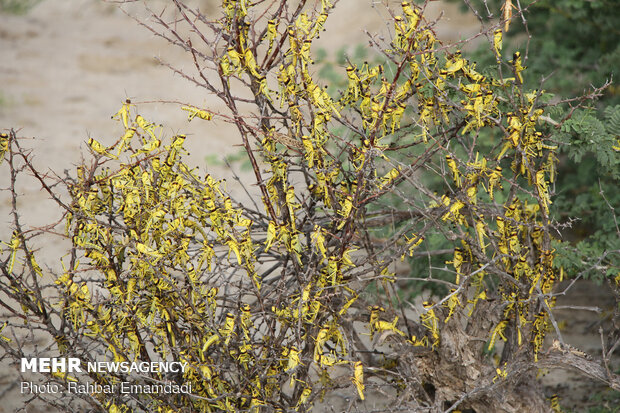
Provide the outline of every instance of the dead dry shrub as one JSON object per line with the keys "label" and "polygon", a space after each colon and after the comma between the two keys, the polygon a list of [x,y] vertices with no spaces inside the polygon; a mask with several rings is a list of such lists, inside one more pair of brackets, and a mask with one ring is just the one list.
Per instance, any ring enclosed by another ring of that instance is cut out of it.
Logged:
{"label": "dead dry shrub", "polygon": [[[538,369],[558,366],[573,367],[618,389],[618,377],[603,365],[564,343],[553,313],[558,282],[566,275],[554,263],[553,239],[559,224],[550,218],[557,147],[547,137],[563,121],[550,118],[544,91],[523,88],[526,55],[502,55],[503,22],[485,32],[498,60],[494,73],[481,73],[460,51],[438,39],[422,7],[404,1],[400,10],[390,10],[392,39],[369,38],[382,63],[348,61],[344,86],[330,94],[314,74],[312,48],[334,6],[325,0],[319,3],[224,1],[216,20],[176,0],[173,19],[154,11],[144,26],[191,54],[196,70],[172,69],[225,102],[227,112],[183,105],[191,121],[234,123],[256,180],[235,184],[258,187],[261,196],[254,203],[232,200],[221,180],[183,163],[185,135],[162,137],[162,128],[127,100],[115,116],[122,132],[110,143],[88,140],[93,156],[70,177],[56,180],[35,170],[15,131],[1,135],[6,169],[10,172],[14,233],[3,250],[1,288],[6,319],[0,342],[10,359],[48,355],[92,361],[133,362],[173,361],[188,364],[179,374],[90,372],[45,375],[42,382],[116,385],[120,383],[192,385],[192,394],[95,392],[67,396],[35,395],[66,411],[84,409],[78,398],[94,411],[303,411],[339,392],[355,396],[351,409],[364,410],[366,396],[387,398],[382,411],[547,411],[552,407],[535,381]],[[15,181],[24,172],[33,175],[64,212],[63,224],[26,230],[19,218]],[[53,283],[45,283],[31,241],[43,233],[72,240]],[[408,298],[421,281],[436,285],[434,297],[418,307]],[[396,275],[392,264],[404,260],[429,263],[427,272]],[[48,336],[52,345],[35,351],[23,345],[34,333]],[[549,347],[543,343],[550,330],[556,338]],[[574,104],[596,97],[599,88]],[[60,196],[57,185],[65,186],[68,196]]]}

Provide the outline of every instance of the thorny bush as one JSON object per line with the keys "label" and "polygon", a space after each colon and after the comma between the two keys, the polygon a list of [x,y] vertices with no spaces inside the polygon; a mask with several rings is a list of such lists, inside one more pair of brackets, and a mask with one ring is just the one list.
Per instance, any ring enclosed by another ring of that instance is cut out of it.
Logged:
{"label": "thorny bush", "polygon": [[[185,135],[163,138],[162,127],[139,115],[139,109],[128,99],[115,116],[123,132],[109,145],[90,138],[93,160],[78,167],[76,177],[55,181],[34,169],[14,130],[2,135],[2,151],[11,176],[14,232],[3,249],[0,285],[6,316],[0,341],[9,358],[29,357],[22,341],[35,331],[54,339],[45,354],[91,361],[177,361],[189,364],[184,374],[131,377],[135,383],[192,383],[192,394],[71,394],[82,403],[45,394],[36,396],[64,411],[84,409],[115,412],[306,411],[317,402],[329,405],[335,392],[351,394],[351,409],[364,409],[364,399],[373,394],[386,396],[384,404],[373,402],[383,411],[546,411],[557,407],[557,400],[547,401],[535,379],[538,369],[558,366],[573,367],[618,389],[620,381],[607,367],[608,353],[604,366],[563,342],[553,311],[559,283],[568,275],[554,265],[553,239],[559,224],[550,218],[557,148],[548,136],[564,121],[550,118],[545,91],[524,89],[526,54],[503,55],[502,38],[511,20],[501,20],[485,32],[498,64],[484,75],[456,47],[442,43],[424,14],[425,7],[403,2],[400,10],[388,9],[392,39],[368,38],[384,64],[348,62],[345,89],[330,95],[312,71],[312,48],[334,6],[325,0],[319,3],[222,1],[220,15],[212,20],[178,0],[173,0],[175,18],[154,11],[146,27],[191,54],[196,74],[172,69],[225,102],[227,112],[183,104],[190,120],[231,122],[237,129],[259,189],[261,206],[234,201],[217,178],[190,168],[183,162]],[[32,173],[64,212],[64,235],[72,244],[53,283],[48,285],[30,244],[44,230],[25,230],[17,212],[16,178],[25,171]],[[108,385],[130,380],[124,373],[83,373],[47,375],[44,379],[66,386],[71,381]],[[417,307],[405,290],[414,280],[438,284],[437,294]],[[396,275],[394,261],[445,262],[422,273]],[[575,105],[596,97],[602,89],[595,89]],[[66,186],[69,199],[55,188],[58,184]],[[556,340],[544,344],[550,330]]]}

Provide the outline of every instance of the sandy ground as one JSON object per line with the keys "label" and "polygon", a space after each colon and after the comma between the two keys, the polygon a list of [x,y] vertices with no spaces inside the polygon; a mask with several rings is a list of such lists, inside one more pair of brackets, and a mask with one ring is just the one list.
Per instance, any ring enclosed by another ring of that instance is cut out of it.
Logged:
{"label": "sandy ground", "polygon": [[[138,103],[140,112],[148,119],[165,124],[168,136],[181,131],[189,136],[188,145],[191,153],[189,163],[220,177],[231,177],[230,171],[220,165],[207,165],[207,156],[237,153],[239,140],[231,126],[216,122],[187,122],[186,113],[179,110],[178,105],[161,103],[167,101],[182,101],[214,110],[221,108],[221,104],[214,98],[159,64],[156,57],[191,71],[193,66],[187,55],[179,49],[175,49],[143,28],[113,5],[96,0],[45,0],[24,16],[0,15],[0,129],[11,128],[20,129],[19,136],[37,138],[24,140],[22,144],[33,149],[35,165],[42,171],[55,171],[62,176],[66,170],[73,174],[77,163],[87,152],[85,141],[91,136],[110,145],[122,132],[118,123],[110,119],[127,97]],[[385,33],[385,12],[370,0],[343,0],[326,26],[330,36],[321,40],[320,46],[333,52],[347,46],[352,47],[367,40],[364,29],[371,33]],[[444,41],[457,41],[479,33],[479,25],[473,17],[461,15],[454,6],[437,1],[430,4],[429,17],[443,16],[436,30]],[[22,196],[22,216],[28,226],[39,226],[60,218],[60,212],[34,181],[22,181],[19,186]],[[13,377],[4,366],[0,367],[0,412],[11,412],[23,406],[25,401],[13,384]],[[0,238],[6,239],[11,230],[8,191],[0,191]],[[63,251],[62,242],[39,246],[43,249],[42,264],[57,268]],[[194,2],[208,13],[214,12],[213,1],[202,0]],[[139,14],[141,4],[134,4],[127,10]],[[166,3],[161,0],[149,0],[149,4],[156,7]],[[7,176],[0,176],[0,185],[6,189]],[[561,376],[552,385],[565,386]],[[26,411],[39,411],[33,407]],[[582,336],[576,333],[575,340]]]}

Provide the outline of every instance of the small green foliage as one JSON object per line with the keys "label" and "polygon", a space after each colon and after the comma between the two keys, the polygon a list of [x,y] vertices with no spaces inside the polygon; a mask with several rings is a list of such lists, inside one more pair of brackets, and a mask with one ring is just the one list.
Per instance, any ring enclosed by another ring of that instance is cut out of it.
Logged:
{"label": "small green foliage", "polygon": [[592,395],[590,398],[590,402],[596,403],[597,406],[588,408],[588,413],[616,413],[620,412],[620,391],[609,390],[602,391]]}
{"label": "small green foliage", "polygon": [[596,162],[603,172],[611,174],[611,177],[616,179],[620,178],[620,159],[618,150],[613,147],[619,147],[618,139],[618,135],[607,128],[614,128],[614,124],[610,122],[614,115],[620,119],[620,106],[608,107],[605,113],[605,118],[602,120],[597,117],[594,111],[581,110],[575,111],[572,117],[563,124],[556,138],[571,147],[566,150],[572,161],[580,163],[585,155],[590,154],[594,155]]}
{"label": "small green foliage", "polygon": [[43,0],[0,0],[0,12],[10,14],[21,15],[25,14],[33,7]]}

